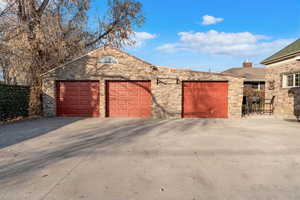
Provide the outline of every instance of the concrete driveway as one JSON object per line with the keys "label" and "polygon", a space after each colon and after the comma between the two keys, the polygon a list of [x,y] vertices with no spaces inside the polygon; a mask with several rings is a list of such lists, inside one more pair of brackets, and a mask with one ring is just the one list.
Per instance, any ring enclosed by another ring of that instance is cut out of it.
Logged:
{"label": "concrete driveway", "polygon": [[0,126],[0,199],[7,200],[75,200],[79,199],[100,200],[195,200],[203,199],[242,200],[248,199],[273,200],[300,199],[300,123],[273,119],[216,120],[193,119],[175,120],[133,119],[93,119],[71,118],[51,118],[26,121]]}

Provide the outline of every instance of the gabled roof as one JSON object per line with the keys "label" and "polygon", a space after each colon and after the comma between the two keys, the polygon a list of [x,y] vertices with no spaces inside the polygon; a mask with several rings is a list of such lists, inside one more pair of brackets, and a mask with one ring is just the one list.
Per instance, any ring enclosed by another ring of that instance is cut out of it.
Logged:
{"label": "gabled roof", "polygon": [[[97,48],[94,50],[82,56],[76,58],[64,64],[50,70],[40,75],[42,76],[47,75],[47,74],[56,70],[60,68],[67,67],[68,65],[71,66],[70,64],[75,62],[92,54],[97,51],[102,50],[108,49],[112,49],[124,54],[137,60],[144,63],[150,67],[153,67],[154,65],[137,57],[123,51],[117,48],[110,46],[102,46],[104,47]],[[211,75],[228,76],[236,78],[244,78],[240,76],[232,74],[216,73],[206,72],[199,71],[186,69],[181,69],[169,67],[160,66],[156,66],[154,67],[162,68],[166,68],[180,71],[185,72],[199,73]]]}
{"label": "gabled roof", "polygon": [[240,67],[238,68],[232,68],[227,70],[223,72],[223,74],[230,75],[234,75],[239,76],[245,78],[245,81],[265,81],[265,68],[248,68]]}
{"label": "gabled roof", "polygon": [[273,55],[262,61],[261,64],[265,64],[266,65],[274,63],[287,59],[297,56],[299,53],[300,55],[300,39],[297,39],[297,40],[284,48]]}
{"label": "gabled roof", "polygon": [[103,46],[95,49],[82,56],[77,57],[70,61],[65,63],[66,64],[61,65],[50,70],[40,75],[43,76],[47,74],[56,70],[57,69],[64,67],[81,59],[99,50],[102,50],[106,48],[110,48],[120,52],[127,55],[148,65],[152,65],[152,64],[141,59],[125,52],[119,49],[109,45],[107,46]]}
{"label": "gabled roof", "polygon": [[222,72],[222,73],[207,72],[203,71],[194,70],[188,69],[183,69],[177,68],[166,66],[155,66],[159,68],[171,69],[183,72],[185,72],[198,73],[210,75],[225,76],[230,77],[243,79],[243,77],[239,75],[233,74],[227,74]]}

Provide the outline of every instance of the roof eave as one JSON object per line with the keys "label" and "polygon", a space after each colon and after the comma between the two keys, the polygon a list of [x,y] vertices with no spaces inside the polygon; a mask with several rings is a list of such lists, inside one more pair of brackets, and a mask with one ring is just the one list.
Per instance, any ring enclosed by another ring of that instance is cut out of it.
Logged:
{"label": "roof eave", "polygon": [[267,80],[263,79],[245,79],[245,82],[264,82]]}
{"label": "roof eave", "polygon": [[107,48],[111,48],[115,50],[123,53],[127,55],[140,61],[146,63],[144,64],[152,65],[152,64],[148,62],[136,57],[121,50],[112,46],[108,45],[104,46],[96,48],[93,50],[81,56],[75,57],[74,59],[67,62],[61,65],[59,65],[59,66],[49,70],[46,72],[40,75],[42,77],[60,68],[62,68],[79,60],[89,55],[94,53],[95,51]]}
{"label": "roof eave", "polygon": [[260,64],[267,65],[273,64],[279,62],[290,59],[299,55],[300,55],[300,51],[296,51],[298,52],[294,52],[294,53],[283,56],[273,59],[268,60],[268,59],[265,60],[260,63]]}

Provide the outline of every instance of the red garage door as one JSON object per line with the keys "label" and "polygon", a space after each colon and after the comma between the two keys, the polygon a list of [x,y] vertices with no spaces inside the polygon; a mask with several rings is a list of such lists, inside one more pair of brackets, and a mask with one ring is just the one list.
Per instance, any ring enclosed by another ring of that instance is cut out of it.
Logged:
{"label": "red garage door", "polygon": [[228,118],[228,82],[183,82],[183,117],[188,118]]}
{"label": "red garage door", "polygon": [[106,87],[107,115],[109,117],[122,117],[143,118],[147,118],[152,116],[152,111],[151,82],[149,81],[108,81],[106,85],[107,89]]}
{"label": "red garage door", "polygon": [[57,116],[83,117],[99,117],[99,81],[61,81],[57,83]]}

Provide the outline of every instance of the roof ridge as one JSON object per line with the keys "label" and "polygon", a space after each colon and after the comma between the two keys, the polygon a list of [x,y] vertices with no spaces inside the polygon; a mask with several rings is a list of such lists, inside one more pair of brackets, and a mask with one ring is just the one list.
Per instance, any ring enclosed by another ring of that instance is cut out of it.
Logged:
{"label": "roof ridge", "polygon": [[95,52],[96,51],[101,50],[105,50],[105,48],[111,48],[122,53],[126,54],[126,55],[138,60],[145,63],[145,64],[152,65],[152,64],[141,59],[126,52],[121,50],[121,49],[114,47],[110,45],[103,45],[105,46],[98,47],[81,56],[76,57],[73,59],[69,61],[68,61],[65,63],[54,68],[49,70],[46,72],[40,75],[43,76],[51,72],[56,70],[57,69],[64,67],[85,57]]}
{"label": "roof ridge", "polygon": [[103,46],[102,48],[108,47],[116,50],[129,56],[136,59],[149,65],[154,65],[150,63],[137,57],[122,50],[118,48],[114,47],[110,45],[106,45],[108,46]]}

